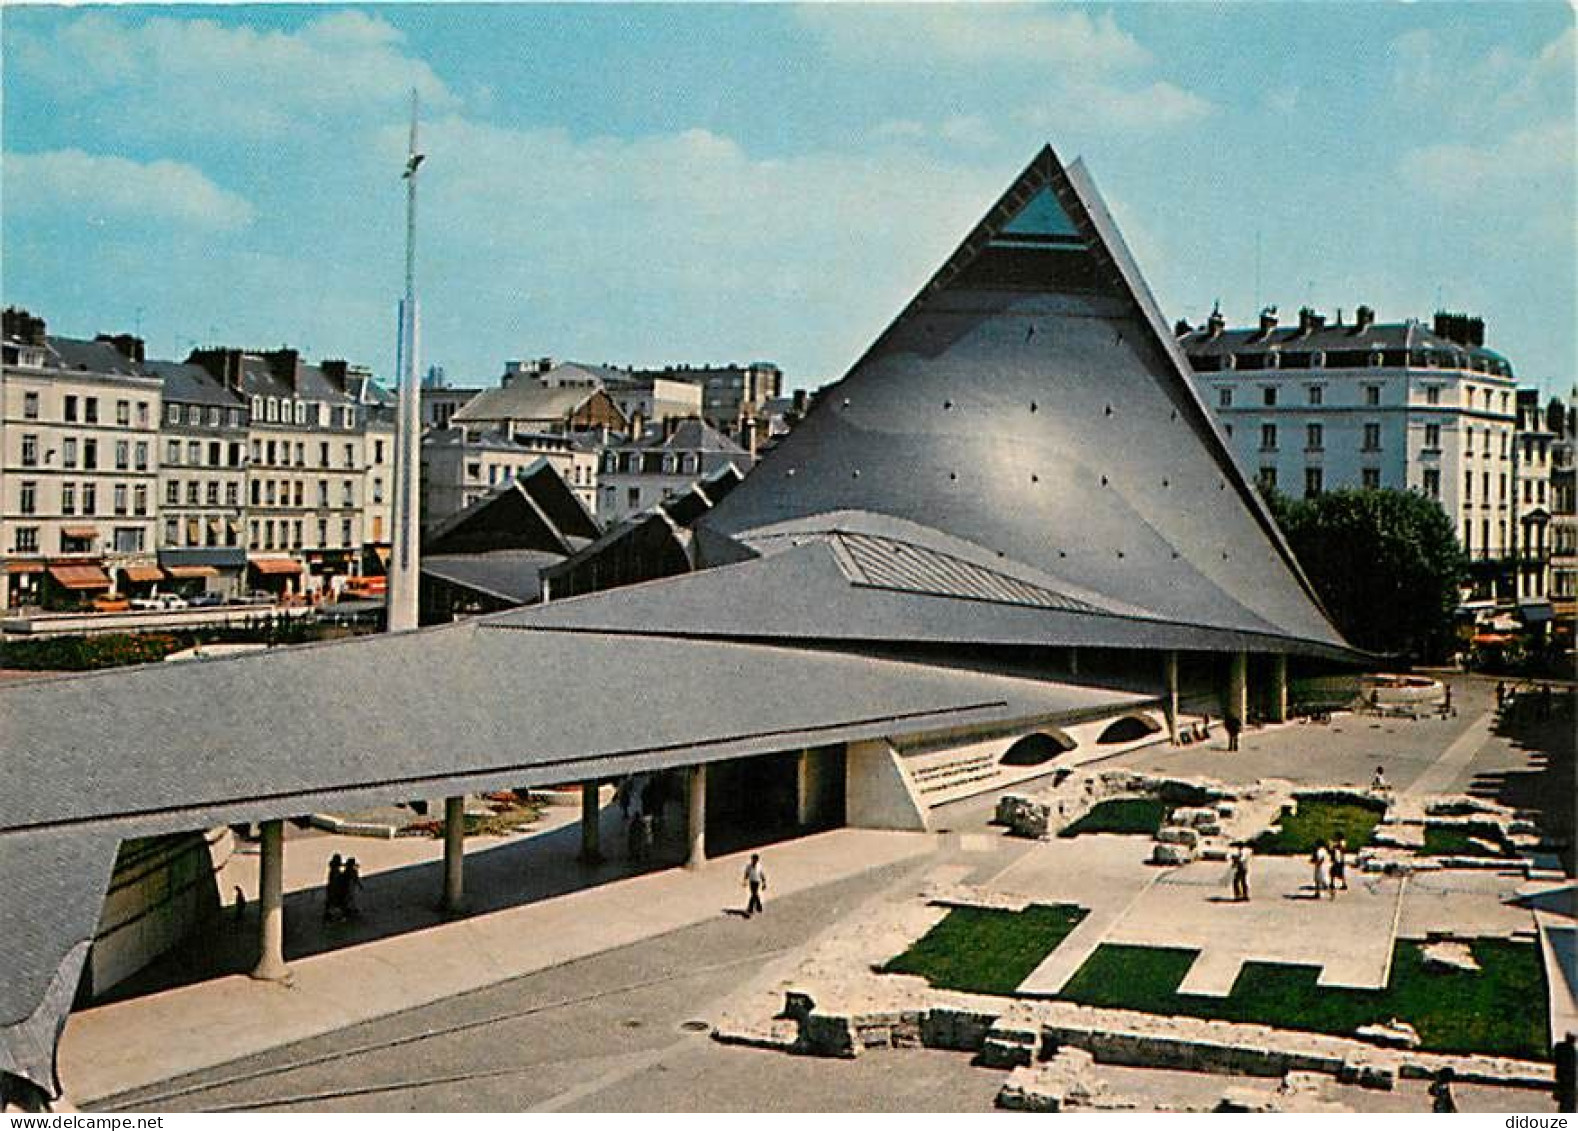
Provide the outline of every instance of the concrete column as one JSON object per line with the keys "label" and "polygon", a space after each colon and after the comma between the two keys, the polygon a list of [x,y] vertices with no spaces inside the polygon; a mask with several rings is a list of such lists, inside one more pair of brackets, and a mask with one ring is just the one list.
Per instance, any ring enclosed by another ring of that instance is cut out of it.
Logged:
{"label": "concrete column", "polygon": [[1079,671],[1079,651],[1077,647],[1070,647],[1068,650],[1068,670],[1071,675],[1078,675]]}
{"label": "concrete column", "polygon": [[802,829],[812,824],[816,816],[816,801],[815,790],[817,786],[813,762],[814,754],[811,750],[802,749],[798,754],[797,771],[797,823]]}
{"label": "concrete column", "polygon": [[583,862],[591,864],[600,863],[603,859],[600,849],[600,821],[601,815],[599,789],[599,783],[595,782],[582,783],[581,837],[582,841],[580,858]]}
{"label": "concrete column", "polygon": [[464,909],[464,796],[445,798],[444,803],[444,886],[441,910],[448,914],[460,914]]}
{"label": "concrete column", "polygon": [[1224,713],[1239,720],[1241,724],[1247,723],[1248,713],[1247,686],[1247,653],[1237,652],[1230,656]]}
{"label": "concrete column", "polygon": [[1179,706],[1179,692],[1178,655],[1176,651],[1169,651],[1164,654],[1164,709],[1171,744],[1177,745],[1179,740],[1178,716]]}
{"label": "concrete column", "polygon": [[253,978],[273,981],[284,980],[289,974],[283,955],[283,822],[276,819],[261,823],[259,899],[260,914],[259,959],[251,974]]}
{"label": "concrete column", "polygon": [[1288,715],[1288,668],[1287,657],[1284,653],[1273,656],[1272,681],[1270,703],[1270,720],[1277,723],[1286,722]]}
{"label": "concrete column", "polygon": [[705,835],[706,815],[706,765],[697,765],[691,768],[689,782],[689,801],[687,807],[687,835],[688,853],[685,867],[693,869],[702,867],[706,859]]}

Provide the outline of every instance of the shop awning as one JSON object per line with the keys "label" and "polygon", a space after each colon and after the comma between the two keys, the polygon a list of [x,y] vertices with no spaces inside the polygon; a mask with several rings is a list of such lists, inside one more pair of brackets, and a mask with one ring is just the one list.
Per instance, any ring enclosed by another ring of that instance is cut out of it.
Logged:
{"label": "shop awning", "polygon": [[66,537],[76,539],[93,539],[97,537],[97,527],[90,525],[70,525],[62,527],[62,534]]}
{"label": "shop awning", "polygon": [[48,572],[58,584],[70,589],[83,589],[110,588],[111,580],[100,567],[91,565],[58,565],[48,567]]}
{"label": "shop awning", "polygon": [[173,566],[166,567],[165,572],[173,579],[180,580],[206,578],[219,576],[219,570],[211,566]]}
{"label": "shop awning", "polygon": [[1554,618],[1554,611],[1550,603],[1542,601],[1536,601],[1520,604],[1518,611],[1525,624],[1532,625],[1548,623]]}
{"label": "shop awning", "polygon": [[302,568],[301,563],[289,558],[254,557],[249,559],[249,564],[260,573],[271,575],[294,574],[300,573]]}
{"label": "shop awning", "polygon": [[44,571],[45,567],[42,562],[30,561],[12,561],[7,563],[5,567],[7,572],[14,575],[40,573]]}
{"label": "shop awning", "polygon": [[157,582],[164,579],[164,573],[158,566],[138,565],[124,567],[123,572],[126,580],[133,582]]}

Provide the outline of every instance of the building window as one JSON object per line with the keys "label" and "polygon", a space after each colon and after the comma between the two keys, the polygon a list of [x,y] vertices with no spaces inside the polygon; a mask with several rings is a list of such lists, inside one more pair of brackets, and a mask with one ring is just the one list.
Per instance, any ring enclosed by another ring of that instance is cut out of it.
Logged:
{"label": "building window", "polygon": [[277,422],[279,418],[279,406],[277,398],[271,397],[267,397],[265,404],[265,417],[268,422]]}
{"label": "building window", "polygon": [[91,438],[87,438],[82,441],[83,458],[82,465],[85,470],[95,470],[97,466],[97,441]]}
{"label": "building window", "polygon": [[24,418],[30,420],[37,419],[39,415],[39,394],[34,391],[24,392],[23,403],[23,412]]}
{"label": "building window", "polygon": [[228,408],[226,412],[227,425],[231,428],[239,428],[241,425],[241,412],[239,408]]}
{"label": "building window", "polygon": [[1439,451],[1440,447],[1440,424],[1426,424],[1425,431],[1424,447],[1428,450]]}
{"label": "building window", "polygon": [[382,438],[374,440],[375,448],[375,462],[379,464],[383,463],[385,459],[385,442]]}
{"label": "building window", "polygon": [[91,516],[96,514],[96,485],[92,483],[83,483],[82,488],[82,506],[81,511],[84,516]]}
{"label": "building window", "polygon": [[1323,425],[1319,423],[1311,423],[1306,425],[1306,451],[1319,451],[1323,449]]}
{"label": "building window", "polygon": [[21,463],[23,467],[35,467],[38,463],[38,447],[37,436],[33,434],[23,434],[21,442]]}
{"label": "building window", "polygon": [[222,465],[222,445],[217,441],[210,441],[208,445],[208,462],[211,467],[218,467]]}
{"label": "building window", "polygon": [[84,397],[84,423],[98,423],[98,399],[95,397]]}
{"label": "building window", "polygon": [[[262,396],[254,395],[251,399],[251,414],[254,421],[260,421],[265,419],[265,415],[264,402]],[[256,541],[256,537],[254,533],[254,544]]]}
{"label": "building window", "polygon": [[1499,477],[1498,492],[1498,499],[1505,503],[1507,496],[1507,485],[1508,481],[1506,473],[1502,473]]}
{"label": "building window", "polygon": [[372,485],[372,502],[376,504],[380,504],[384,501],[383,494],[383,479],[374,477]]}
{"label": "building window", "polygon": [[1381,474],[1379,468],[1364,468],[1361,472],[1361,483],[1363,488],[1371,490],[1379,489],[1381,485]]}
{"label": "building window", "polygon": [[346,518],[342,520],[341,527],[341,541],[343,545],[348,546],[353,545],[353,519]]}
{"label": "building window", "polygon": [[74,395],[66,395],[64,398],[63,411],[63,420],[67,422],[76,422],[78,418],[78,397]]}
{"label": "building window", "polygon": [[207,505],[216,507],[219,503],[219,487],[220,485],[218,481],[209,481],[205,491]]}
{"label": "building window", "polygon": [[200,466],[202,462],[202,445],[200,441],[192,440],[187,443],[187,462],[193,466]]}
{"label": "building window", "polygon": [[186,501],[189,506],[199,506],[201,494],[201,485],[199,481],[194,479],[188,482],[186,486]]}
{"label": "building window", "polygon": [[1441,387],[1433,385],[1426,387],[1425,392],[1427,405],[1439,405],[1441,401]]}
{"label": "building window", "polygon": [[1382,388],[1380,385],[1365,385],[1365,404],[1369,407],[1376,407],[1380,405]]}
{"label": "building window", "polygon": [[343,485],[342,496],[342,505],[346,507],[350,507],[354,506],[354,487],[352,481],[345,481]]}
{"label": "building window", "polygon": [[1262,392],[1263,396],[1263,405],[1266,407],[1274,407],[1277,403],[1277,388],[1269,386],[1263,388]]}
{"label": "building window", "polygon": [[1381,450],[1381,426],[1378,422],[1364,423],[1363,432],[1363,450],[1372,452]]}
{"label": "building window", "polygon": [[1485,456],[1490,456],[1492,447],[1492,432],[1488,427],[1483,434],[1483,440],[1482,451]]}
{"label": "building window", "polygon": [[166,482],[166,501],[167,505],[178,505],[179,501],[179,489],[180,485],[178,481],[172,479]]}
{"label": "building window", "polygon": [[1323,386],[1317,385],[1308,386],[1308,404],[1312,406],[1319,406],[1323,404],[1323,396],[1324,390]]}
{"label": "building window", "polygon": [[1305,480],[1304,493],[1306,498],[1312,498],[1320,494],[1323,488],[1323,473],[1321,468],[1310,467],[1305,469]]}
{"label": "building window", "polygon": [[165,520],[164,527],[164,543],[169,546],[180,546],[179,531],[179,524],[178,520],[171,518]]}
{"label": "building window", "polygon": [[298,400],[294,404],[294,423],[301,426],[306,426],[307,407],[306,403]]}
{"label": "building window", "polygon": [[627,505],[632,509],[639,508],[640,502],[640,489],[637,487],[630,487],[627,493]]}
{"label": "building window", "polygon": [[113,511],[115,515],[122,516],[128,514],[128,492],[125,484],[115,484],[113,491]]}
{"label": "building window", "polygon": [[305,446],[303,442],[297,442],[295,445],[295,466],[302,467],[306,466],[305,453]]}
{"label": "building window", "polygon": [[328,520],[320,517],[317,521],[317,545],[325,548],[328,544]]}
{"label": "building window", "polygon": [[303,497],[304,485],[299,479],[293,483],[293,505],[300,508],[303,504]]}
{"label": "building window", "polygon": [[19,492],[19,513],[26,515],[32,515],[37,513],[37,484],[33,481],[21,481]]}
{"label": "building window", "polygon": [[180,442],[174,439],[167,441],[167,448],[165,460],[166,464],[171,465],[178,465],[180,462]]}
{"label": "building window", "polygon": [[15,536],[15,552],[37,552],[39,547],[38,542],[38,527],[16,527]]}
{"label": "building window", "polygon": [[115,443],[115,466],[117,470],[125,470],[129,468],[130,452],[130,446],[127,441],[121,440]]}
{"label": "building window", "polygon": [[355,465],[354,444],[344,444],[344,462],[343,466],[347,468],[353,468]]}
{"label": "building window", "polygon": [[322,508],[326,508],[330,505],[329,500],[329,484],[327,480],[318,480],[317,503],[318,507]]}
{"label": "building window", "polygon": [[72,483],[64,483],[61,487],[61,512],[65,515],[74,515],[76,510],[76,486]]}
{"label": "building window", "polygon": [[256,506],[260,505],[261,485],[261,481],[257,480],[252,480],[250,484],[250,499],[251,505]]}
{"label": "building window", "polygon": [[1259,469],[1258,482],[1263,490],[1271,490],[1277,488],[1277,469],[1273,466],[1263,466]]}
{"label": "building window", "polygon": [[134,465],[136,470],[141,471],[147,471],[149,460],[148,444],[144,441],[140,441],[135,444],[134,453]]}
{"label": "building window", "polygon": [[239,485],[234,481],[226,482],[225,489],[225,504],[230,507],[235,507],[239,505]]}
{"label": "building window", "polygon": [[243,444],[237,441],[233,441],[228,444],[228,465],[232,467],[240,467],[243,463]]}
{"label": "building window", "polygon": [[1471,470],[1464,473],[1464,503],[1467,504],[1472,500],[1473,490],[1473,473]]}
{"label": "building window", "polygon": [[121,426],[129,426],[131,421],[130,408],[130,402],[126,400],[118,400],[116,403],[116,423]]}
{"label": "building window", "polygon": [[65,438],[62,442],[62,463],[65,468],[73,468],[77,467],[78,449],[78,442],[76,438]]}
{"label": "building window", "polygon": [[197,426],[201,425],[202,419],[202,410],[200,406],[196,405],[189,405],[187,411],[187,423],[192,426]]}
{"label": "building window", "polygon": [[1270,423],[1262,423],[1261,428],[1260,450],[1265,451],[1276,451],[1278,446],[1277,425]]}
{"label": "building window", "polygon": [[148,499],[147,486],[139,485],[134,489],[133,498],[133,504],[134,514],[141,516],[146,515],[148,511]]}

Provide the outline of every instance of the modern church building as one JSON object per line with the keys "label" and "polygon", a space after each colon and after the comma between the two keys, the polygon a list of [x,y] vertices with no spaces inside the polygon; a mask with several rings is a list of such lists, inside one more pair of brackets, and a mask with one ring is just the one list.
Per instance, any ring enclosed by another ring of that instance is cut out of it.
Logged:
{"label": "modern church building", "polygon": [[[6,684],[0,697],[0,1068],[58,1095],[54,1048],[101,930],[105,895],[123,842],[261,822],[263,871],[258,976],[281,975],[281,820],[441,795],[457,829],[465,793],[660,774],[683,803],[689,857],[836,824],[925,829],[935,805],[1168,738],[1191,716],[1283,719],[1304,680],[1364,662],[1335,630],[1200,398],[1178,346],[1083,167],[1065,168],[1044,149],[901,314],[791,435],[690,525],[671,523],[676,549],[657,579],[413,632],[209,661]],[[449,838],[448,896],[462,883],[459,832]],[[586,690],[589,679],[629,694],[618,710]],[[182,708],[211,701],[234,705],[224,714]]]}

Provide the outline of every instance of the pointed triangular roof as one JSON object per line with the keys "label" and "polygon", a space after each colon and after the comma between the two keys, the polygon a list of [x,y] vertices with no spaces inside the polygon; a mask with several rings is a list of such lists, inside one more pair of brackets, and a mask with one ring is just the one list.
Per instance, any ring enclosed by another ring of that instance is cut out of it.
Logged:
{"label": "pointed triangular roof", "polygon": [[734,492],[698,523],[698,547],[707,562],[729,541],[765,525],[841,510],[869,511],[927,525],[1173,623],[1279,635],[1340,648],[1344,645],[1199,397],[1165,322],[1097,192],[1081,167],[1064,168],[1049,146],[1040,153],[870,349]]}
{"label": "pointed triangular roof", "polygon": [[587,540],[598,537],[600,529],[581,501],[546,458],[539,457],[504,485],[435,525],[424,538],[424,552],[434,554],[476,553],[504,549],[542,550],[568,556]]}

